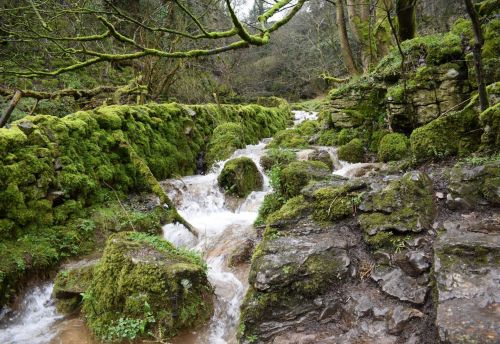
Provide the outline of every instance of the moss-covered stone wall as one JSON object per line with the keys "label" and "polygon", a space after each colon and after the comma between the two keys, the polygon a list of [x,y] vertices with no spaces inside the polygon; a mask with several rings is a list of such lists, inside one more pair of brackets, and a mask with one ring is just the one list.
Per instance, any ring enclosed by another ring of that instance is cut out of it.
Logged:
{"label": "moss-covered stone wall", "polygon": [[274,107],[264,107],[257,105],[217,105],[213,104],[190,106],[175,104],[153,104],[141,106],[115,106],[101,107],[91,111],[73,113],[61,118],[48,115],[28,116],[12,124],[11,128],[0,128],[0,305],[5,303],[15,292],[17,283],[30,271],[41,271],[53,265],[65,257],[78,254],[82,246],[93,237],[93,228],[81,221],[90,208],[112,197],[146,189],[149,184],[141,168],[146,165],[132,161],[138,157],[143,160],[157,179],[192,174],[196,172],[197,158],[205,149],[215,127],[226,122],[236,122],[241,124],[245,133],[245,143],[255,143],[260,139],[285,128],[290,118],[290,110],[286,102],[275,101]]}

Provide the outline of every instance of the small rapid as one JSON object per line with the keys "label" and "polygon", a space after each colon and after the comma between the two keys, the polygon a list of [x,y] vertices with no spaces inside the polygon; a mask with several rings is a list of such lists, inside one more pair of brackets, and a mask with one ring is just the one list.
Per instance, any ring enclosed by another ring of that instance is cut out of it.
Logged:
{"label": "small rapid", "polygon": [[[182,225],[170,224],[163,226],[164,238],[179,247],[191,248],[201,253],[207,261],[209,282],[215,287],[215,312],[208,326],[195,333],[193,343],[236,343],[236,330],[239,317],[239,309],[247,288],[247,274],[238,267],[229,267],[228,259],[234,248],[244,244],[246,240],[255,238],[256,234],[253,225],[258,213],[258,209],[266,193],[270,191],[269,181],[262,171],[264,178],[263,190],[251,193],[245,200],[241,201],[224,196],[217,183],[217,178],[224,165],[225,161],[217,163],[208,174],[185,177],[179,180],[168,180],[161,183],[169,190],[169,196],[175,201],[178,212],[199,230],[198,239]],[[259,161],[264,152],[268,140],[264,140],[255,145],[250,145],[235,152],[230,159],[243,156],[251,158],[259,166]],[[173,341],[180,343],[185,341],[177,341]]]}
{"label": "small rapid", "polygon": [[62,317],[57,311],[51,296],[53,287],[53,283],[45,283],[45,284],[28,289],[18,309],[14,310],[5,310],[0,317],[0,343],[5,344],[23,344],[48,343],[56,334],[52,328]]}

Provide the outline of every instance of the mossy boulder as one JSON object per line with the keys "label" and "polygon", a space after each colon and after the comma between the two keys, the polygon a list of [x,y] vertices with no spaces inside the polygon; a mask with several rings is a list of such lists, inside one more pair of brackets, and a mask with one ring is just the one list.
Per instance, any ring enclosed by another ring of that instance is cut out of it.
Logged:
{"label": "mossy boulder", "polygon": [[265,155],[261,156],[260,163],[264,171],[268,171],[275,166],[282,166],[282,167],[287,165],[293,161],[297,160],[296,153],[290,149],[270,148],[272,149],[267,150]]}
{"label": "mossy boulder", "polygon": [[319,180],[327,178],[330,174],[330,168],[325,163],[318,161],[296,161],[291,163],[281,171],[280,190],[281,194],[288,198],[290,198],[299,195],[301,189],[311,180]]}
{"label": "mossy boulder", "polygon": [[136,232],[124,232],[110,236],[99,264],[95,267],[94,274],[90,287],[84,292],[83,309],[89,329],[99,338],[106,341],[120,341],[151,337],[150,332],[157,337],[166,339],[175,335],[181,330],[198,327],[209,319],[213,311],[213,290],[208,281],[206,264],[196,253],[177,249],[168,242],[158,237]]}
{"label": "mossy boulder", "polygon": [[449,194],[447,197],[447,203],[449,207],[454,208],[459,204],[464,205],[469,208],[476,208],[482,205],[500,206],[500,160],[495,160],[478,166],[458,164],[452,168],[449,174],[449,184],[448,182]]}
{"label": "mossy boulder", "polygon": [[228,194],[240,197],[247,197],[252,191],[261,190],[263,186],[263,178],[254,162],[249,158],[245,157],[241,157],[227,161],[218,177],[218,183]]}
{"label": "mossy boulder", "polygon": [[82,294],[85,293],[91,284],[93,278],[95,265],[97,264],[97,260],[91,260],[87,261],[83,261],[59,271],[54,281],[54,286],[52,294],[56,301],[57,310],[63,313],[69,313],[78,309],[82,301]]}
{"label": "mossy boulder", "polygon": [[414,130],[410,137],[410,141],[411,151],[414,159],[419,163],[426,161],[442,159],[454,155],[464,156],[476,150],[479,146],[481,134],[479,130],[479,126],[478,115],[473,107],[473,101],[464,110],[446,115],[438,118],[425,125]]}
{"label": "mossy boulder", "polygon": [[364,161],[364,149],[363,144],[361,140],[356,138],[352,140],[338,149],[338,155],[339,159],[345,161],[353,163],[360,162]]}
{"label": "mossy boulder", "polygon": [[333,170],[333,161],[331,157],[329,152],[325,150],[314,150],[314,151],[310,153],[307,157],[308,160],[313,161],[319,161],[324,163],[331,169],[329,170]]}
{"label": "mossy boulder", "polygon": [[403,159],[404,157],[408,155],[409,141],[407,137],[403,134],[397,133],[389,133],[391,134],[384,135],[380,141],[378,148],[378,160],[385,162],[399,160]]}
{"label": "mossy boulder", "polygon": [[[419,172],[409,172],[402,176],[393,180],[384,186],[378,185],[371,191],[365,194],[358,208],[364,213],[358,217],[358,221],[365,234],[365,240],[375,246],[383,246],[393,233],[399,233],[408,234],[417,233],[431,228],[436,212],[435,208],[433,188],[431,179],[425,173]],[[389,234],[378,234],[382,232],[386,232]]]}
{"label": "mossy boulder", "polygon": [[290,199],[282,206],[268,216],[266,223],[273,226],[280,225],[284,224],[292,220],[296,220],[309,209],[309,206],[302,195],[300,195]]}

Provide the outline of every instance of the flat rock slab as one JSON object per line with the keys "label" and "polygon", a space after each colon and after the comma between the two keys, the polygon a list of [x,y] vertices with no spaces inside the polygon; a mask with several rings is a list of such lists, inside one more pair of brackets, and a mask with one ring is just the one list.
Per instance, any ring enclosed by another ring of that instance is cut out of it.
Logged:
{"label": "flat rock slab", "polygon": [[427,285],[428,279],[426,275],[416,278],[410,276],[406,274],[398,267],[394,268],[387,266],[380,266],[375,268],[371,275],[372,279],[378,282],[383,291],[388,294],[397,298],[402,301],[408,301],[417,304],[423,304],[426,296],[428,287]]}
{"label": "flat rock slab", "polygon": [[435,274],[438,292],[437,317],[436,321],[440,340],[447,343],[500,343],[500,268],[498,264],[500,257],[500,236],[496,232],[482,233],[469,231],[480,227],[480,223],[489,219],[483,219],[473,223],[469,221],[451,222],[445,223],[446,233],[440,236],[434,245]]}

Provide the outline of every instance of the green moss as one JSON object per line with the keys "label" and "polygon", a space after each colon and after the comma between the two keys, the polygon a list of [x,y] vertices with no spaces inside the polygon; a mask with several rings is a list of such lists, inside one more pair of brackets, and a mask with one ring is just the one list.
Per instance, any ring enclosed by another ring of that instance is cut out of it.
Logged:
{"label": "green moss", "polygon": [[335,221],[354,215],[356,207],[359,203],[361,193],[352,190],[351,185],[347,184],[339,187],[326,187],[316,190],[313,194],[313,217],[316,221],[321,222]]}
{"label": "green moss", "polygon": [[281,171],[280,190],[281,194],[285,196],[285,198],[290,198],[299,195],[301,189],[311,180],[320,180],[330,176],[330,171],[328,166],[322,162],[316,161],[297,161],[291,163]]}
{"label": "green moss", "polygon": [[480,133],[476,130],[479,126],[478,121],[478,116],[470,105],[464,109],[464,110],[446,115],[438,118],[425,125],[414,130],[410,137],[410,142],[412,154],[414,158],[417,162],[440,159],[457,154],[463,156],[478,148],[480,139]]}
{"label": "green moss", "polygon": [[149,333],[157,334],[162,333],[162,338],[169,338],[183,329],[199,326],[209,319],[213,309],[211,297],[212,289],[207,281],[206,268],[199,256],[177,250],[169,243],[157,237],[135,232],[126,232],[113,235],[109,238],[102,258],[96,267],[90,288],[85,292],[83,300],[83,310],[89,327],[96,336],[106,341],[123,339],[116,331],[117,325],[126,318],[143,324],[144,329],[136,333],[137,337],[150,337]]}
{"label": "green moss", "polygon": [[207,148],[207,152],[205,157],[206,163],[209,168],[216,162],[228,159],[236,149],[242,149],[245,145],[245,135],[243,126],[238,123],[224,123],[215,128]]}
{"label": "green moss", "polygon": [[298,129],[287,129],[278,132],[273,138],[271,142],[268,144],[267,148],[306,148],[308,145],[306,139]]}
{"label": "green moss", "polygon": [[275,224],[280,222],[292,220],[303,214],[309,207],[309,206],[302,195],[289,199],[279,210],[278,210],[269,215],[266,222],[268,224]]}
{"label": "green moss", "polygon": [[265,196],[263,201],[259,209],[258,216],[254,223],[256,226],[265,224],[267,219],[269,215],[277,211],[281,208],[284,203],[283,197],[278,194],[274,192]]}
{"label": "green moss", "polygon": [[386,135],[381,139],[378,150],[378,159],[385,162],[399,160],[403,158],[408,155],[409,139],[403,134],[395,133],[391,133]]}
{"label": "green moss", "polygon": [[311,137],[314,133],[318,131],[319,127],[319,123],[316,121],[310,120],[306,120],[299,124],[296,128],[302,136],[306,137],[307,138]]}
{"label": "green moss", "polygon": [[269,171],[272,167],[277,166],[283,167],[296,160],[296,153],[289,149],[270,148],[272,149],[267,150],[264,156],[263,155],[260,161],[260,164],[265,171]]}
{"label": "green moss", "polygon": [[331,129],[327,129],[320,132],[320,137],[319,135],[318,143],[319,145],[328,146],[333,146],[337,145],[338,141],[338,132],[335,130]]}
{"label": "green moss", "polygon": [[487,109],[480,114],[479,118],[481,125],[484,129],[481,138],[481,150],[490,153],[494,153],[499,151],[500,149],[500,102],[492,106]]}
{"label": "green moss", "polygon": [[80,306],[82,299],[81,294],[84,293],[91,284],[94,272],[94,265],[93,264],[79,268],[78,267],[58,272],[58,273],[54,281],[54,286],[52,294],[56,299],[56,305],[58,310],[63,313],[69,313],[75,311]]}
{"label": "green moss", "polygon": [[218,184],[227,192],[238,197],[246,197],[253,191],[262,189],[263,183],[263,178],[253,161],[247,157],[241,157],[227,161],[218,177]]}
{"label": "green moss", "polygon": [[350,141],[346,144],[338,148],[338,156],[340,160],[342,160],[354,163],[356,162],[360,162],[364,161],[364,149],[363,144],[361,140],[356,138]]}

